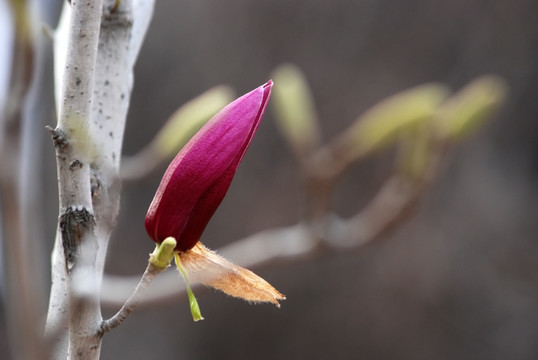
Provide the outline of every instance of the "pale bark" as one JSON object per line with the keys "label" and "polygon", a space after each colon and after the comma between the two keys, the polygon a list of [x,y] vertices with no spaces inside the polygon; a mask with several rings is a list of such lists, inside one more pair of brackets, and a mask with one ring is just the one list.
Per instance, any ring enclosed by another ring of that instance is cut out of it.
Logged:
{"label": "pale bark", "polygon": [[133,81],[133,67],[152,14],[153,1],[137,1],[123,0],[118,8],[111,12],[112,1],[81,2],[73,0],[70,5],[66,3],[59,28],[55,35],[56,77],[56,91],[59,116],[57,129],[51,130],[55,144],[57,156],[60,202],[60,220],[52,258],[52,284],[47,323],[47,334],[56,339],[54,357],[58,359],[99,359],[102,334],[99,330],[102,321],[99,295],[108,241],[114,226],[118,209],[120,190],[118,176],[124,129]]}

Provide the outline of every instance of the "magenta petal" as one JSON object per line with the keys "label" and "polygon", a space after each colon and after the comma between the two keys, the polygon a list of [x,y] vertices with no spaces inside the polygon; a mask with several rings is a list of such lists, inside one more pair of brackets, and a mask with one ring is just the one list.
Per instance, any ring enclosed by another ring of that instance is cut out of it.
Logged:
{"label": "magenta petal", "polygon": [[193,247],[199,239],[207,224],[226,194],[235,173],[259,125],[267,104],[273,83],[270,81],[264,85],[244,95],[228,105],[212,118],[185,146],[172,161],[164,175],[146,216],[145,224],[148,235],[155,241],[159,243],[169,236],[174,237],[178,242],[176,250],[184,251]]}

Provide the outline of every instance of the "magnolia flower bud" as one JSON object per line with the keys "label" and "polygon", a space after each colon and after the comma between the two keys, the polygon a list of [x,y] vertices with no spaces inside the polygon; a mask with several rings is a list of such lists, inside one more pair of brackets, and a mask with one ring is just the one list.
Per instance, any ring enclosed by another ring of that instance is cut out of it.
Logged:
{"label": "magnolia flower bud", "polygon": [[212,216],[227,192],[237,168],[250,144],[263,116],[273,84],[270,80],[265,84],[237,99],[225,107],[218,113],[187,143],[170,164],[163,177],[146,215],[145,224],[147,233],[155,242],[160,243],[169,236],[177,240],[176,251],[185,251],[194,247]]}

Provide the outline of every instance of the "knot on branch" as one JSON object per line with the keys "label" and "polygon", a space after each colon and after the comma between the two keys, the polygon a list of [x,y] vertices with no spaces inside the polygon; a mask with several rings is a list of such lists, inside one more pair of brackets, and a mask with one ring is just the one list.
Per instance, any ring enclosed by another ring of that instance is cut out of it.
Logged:
{"label": "knot on branch", "polygon": [[80,161],[80,160],[76,159],[69,165],[69,169],[72,170],[78,169],[82,168],[84,164]]}
{"label": "knot on branch", "polygon": [[59,152],[64,151],[68,144],[65,134],[60,128],[51,128],[53,127],[47,125],[45,128],[48,130],[52,137],[53,142],[55,147]]}
{"label": "knot on branch", "polygon": [[70,206],[60,216],[59,224],[62,236],[62,241],[67,272],[70,273],[76,263],[80,246],[86,233],[92,232],[95,224],[94,216],[85,207],[78,207]]}

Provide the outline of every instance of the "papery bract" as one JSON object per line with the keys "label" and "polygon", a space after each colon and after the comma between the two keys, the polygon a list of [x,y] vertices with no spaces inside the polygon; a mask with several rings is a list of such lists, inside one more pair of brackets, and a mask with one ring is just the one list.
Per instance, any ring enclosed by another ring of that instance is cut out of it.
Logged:
{"label": "papery bract", "polygon": [[176,251],[185,251],[191,249],[198,241],[207,224],[227,192],[237,168],[250,144],[263,116],[271,91],[273,83],[270,81],[237,99],[225,107],[218,113],[187,143],[170,164],[163,177],[146,215],[145,225],[148,235],[155,241],[159,243],[168,237],[174,237],[177,241]]}

